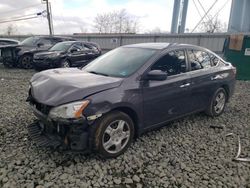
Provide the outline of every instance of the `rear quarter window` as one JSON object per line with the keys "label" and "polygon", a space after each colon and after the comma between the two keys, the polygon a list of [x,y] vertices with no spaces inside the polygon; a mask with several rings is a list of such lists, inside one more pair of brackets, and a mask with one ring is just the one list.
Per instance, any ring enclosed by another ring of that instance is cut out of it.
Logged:
{"label": "rear quarter window", "polygon": [[210,57],[211,59],[212,66],[222,66],[226,64],[222,61],[224,60],[220,60],[222,59],[218,57],[213,54],[212,53]]}

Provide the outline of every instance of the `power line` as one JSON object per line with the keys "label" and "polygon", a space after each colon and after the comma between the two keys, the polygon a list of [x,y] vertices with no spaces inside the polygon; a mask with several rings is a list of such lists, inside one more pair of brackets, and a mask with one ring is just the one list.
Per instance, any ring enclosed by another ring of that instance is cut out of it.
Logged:
{"label": "power line", "polygon": [[217,2],[219,0],[215,0],[211,7],[209,8],[205,14],[197,24],[191,32],[192,33],[193,33],[195,29],[196,29],[206,16],[211,10]]}
{"label": "power line", "polygon": [[197,4],[196,6],[195,0],[192,0],[195,6],[197,11],[200,16],[201,18],[202,16],[199,10]]}
{"label": "power line", "polygon": [[38,18],[38,16],[32,16],[34,17],[29,17],[16,19],[3,21],[0,21],[0,25],[2,23],[6,23],[10,22],[19,21],[27,20],[31,19]]}
{"label": "power line", "polygon": [[22,10],[27,9],[32,7],[41,6],[40,2],[39,4],[35,4],[24,7],[17,9],[4,12],[1,12],[0,15],[3,15],[14,12],[18,12]]}
{"label": "power line", "polygon": [[211,19],[212,21],[220,12],[221,11],[225,8],[226,4],[230,1],[228,0],[223,4],[223,5],[215,14]]}
{"label": "power line", "polygon": [[[19,16],[13,17],[8,18],[8,20],[17,19],[29,16],[38,15],[40,15],[44,13],[44,11],[36,13],[35,13],[24,15],[20,16],[22,15]],[[1,21],[1,20],[0,19],[0,21]]]}
{"label": "power line", "polygon": [[[200,0],[197,0],[199,4],[206,15],[206,11],[205,9],[201,3]],[[207,14],[206,16],[209,21],[210,19]]]}

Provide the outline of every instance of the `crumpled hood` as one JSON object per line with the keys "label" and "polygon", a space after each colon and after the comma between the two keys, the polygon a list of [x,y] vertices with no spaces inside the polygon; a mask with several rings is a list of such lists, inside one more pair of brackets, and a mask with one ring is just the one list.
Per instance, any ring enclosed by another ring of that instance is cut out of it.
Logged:
{"label": "crumpled hood", "polygon": [[32,96],[37,102],[48,105],[52,106],[56,106],[70,102],[80,100],[92,94],[100,92],[109,89],[117,87],[120,85],[123,79],[119,78],[110,77],[89,73],[79,69],[75,68],[61,68],[59,69],[52,69],[35,74],[31,79],[30,83],[31,85],[31,90]]}

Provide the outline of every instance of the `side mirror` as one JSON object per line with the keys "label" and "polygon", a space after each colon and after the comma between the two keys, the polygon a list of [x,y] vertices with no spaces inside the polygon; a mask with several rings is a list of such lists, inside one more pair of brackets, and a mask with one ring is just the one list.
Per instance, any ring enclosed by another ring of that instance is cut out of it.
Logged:
{"label": "side mirror", "polygon": [[167,78],[167,73],[164,72],[160,70],[151,70],[150,73],[149,71],[145,77],[146,80],[156,80],[160,81],[168,79]]}
{"label": "side mirror", "polygon": [[77,52],[77,49],[72,48],[70,51],[70,53],[74,53]]}
{"label": "side mirror", "polygon": [[39,43],[38,42],[37,47],[41,48],[40,47],[44,46],[44,44],[43,43]]}

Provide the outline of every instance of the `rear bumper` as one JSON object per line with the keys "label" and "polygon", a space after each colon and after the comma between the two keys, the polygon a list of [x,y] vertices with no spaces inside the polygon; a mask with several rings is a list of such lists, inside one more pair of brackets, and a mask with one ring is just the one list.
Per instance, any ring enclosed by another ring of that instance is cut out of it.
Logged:
{"label": "rear bumper", "polygon": [[229,82],[228,83],[229,89],[228,87],[229,91],[227,91],[228,95],[228,100],[232,97],[235,92],[235,90],[236,80],[234,79]]}
{"label": "rear bumper", "polygon": [[61,147],[65,149],[68,149],[80,151],[89,150],[89,133],[87,121],[84,117],[76,120],[59,119],[55,121],[50,119],[49,117],[36,109],[35,107],[31,106],[34,114],[39,120],[28,126],[28,131],[31,138],[36,144],[38,146],[43,147],[47,147],[56,148]]}

